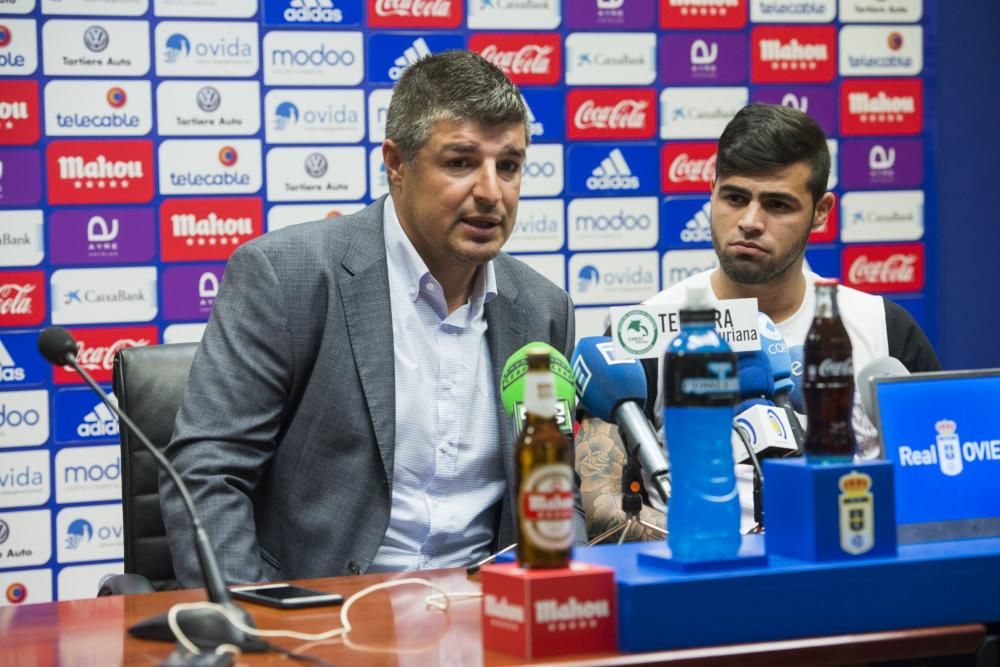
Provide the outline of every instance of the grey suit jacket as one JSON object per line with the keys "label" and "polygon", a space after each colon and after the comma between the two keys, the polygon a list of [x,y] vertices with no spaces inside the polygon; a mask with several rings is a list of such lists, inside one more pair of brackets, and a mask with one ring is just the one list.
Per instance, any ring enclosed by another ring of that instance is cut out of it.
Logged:
{"label": "grey suit jacket", "polygon": [[[225,579],[234,583],[363,573],[371,563],[387,530],[390,515],[395,436],[393,335],[383,229],[384,198],[358,213],[334,220],[306,223],[270,233],[239,248],[230,258],[211,318],[197,352],[172,439],[165,452],[190,487],[197,508],[216,549]],[[495,385],[507,357],[527,342],[543,340],[570,355],[574,342],[574,309],[566,293],[519,261],[501,253],[495,260],[498,295],[485,306]],[[167,475],[160,475],[160,499],[177,579],[185,586],[202,586],[184,507]],[[498,404],[508,484],[499,516],[495,545],[504,546],[514,541],[514,426]],[[585,540],[582,512],[577,502],[577,539]]]}

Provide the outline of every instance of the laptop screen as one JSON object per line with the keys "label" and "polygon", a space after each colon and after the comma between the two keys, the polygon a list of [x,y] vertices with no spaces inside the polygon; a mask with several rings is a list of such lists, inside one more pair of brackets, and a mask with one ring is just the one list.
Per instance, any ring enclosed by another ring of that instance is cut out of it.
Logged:
{"label": "laptop screen", "polygon": [[1000,369],[978,371],[926,373],[874,379],[875,424],[879,430],[884,457],[895,464],[896,509],[899,543],[907,543],[1000,535]]}

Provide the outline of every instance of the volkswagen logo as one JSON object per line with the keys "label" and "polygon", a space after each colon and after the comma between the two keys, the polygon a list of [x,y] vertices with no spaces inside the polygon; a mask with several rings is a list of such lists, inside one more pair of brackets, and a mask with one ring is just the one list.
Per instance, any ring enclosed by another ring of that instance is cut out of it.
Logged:
{"label": "volkswagen logo", "polygon": [[197,94],[196,99],[198,107],[203,111],[208,113],[216,111],[219,107],[221,103],[221,97],[217,89],[211,86],[205,86],[200,89]]}
{"label": "volkswagen logo", "polygon": [[9,525],[4,521],[0,519],[0,545],[4,544],[10,536],[10,532]]}
{"label": "volkswagen logo", "polygon": [[328,166],[327,160],[321,153],[311,153],[306,159],[304,164],[306,172],[313,178],[320,178],[327,172]]}
{"label": "volkswagen logo", "polygon": [[103,27],[94,25],[86,29],[83,36],[85,45],[91,52],[101,52],[107,48],[109,41],[109,36],[107,32]]}

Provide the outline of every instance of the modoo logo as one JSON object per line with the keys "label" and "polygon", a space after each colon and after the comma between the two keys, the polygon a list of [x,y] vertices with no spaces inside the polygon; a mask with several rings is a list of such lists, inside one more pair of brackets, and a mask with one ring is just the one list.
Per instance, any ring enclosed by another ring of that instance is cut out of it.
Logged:
{"label": "modoo logo", "polygon": [[353,65],[356,61],[357,55],[353,50],[329,48],[323,43],[312,49],[276,49],[271,52],[271,64],[280,67],[288,67],[295,66],[302,67],[307,65],[336,67]]}
{"label": "modoo logo", "polygon": [[75,485],[119,480],[121,472],[120,457],[116,457],[114,461],[105,465],[98,464],[84,465],[67,465],[63,472],[63,480],[65,484]]}
{"label": "modoo logo", "polygon": [[635,215],[628,213],[622,208],[610,215],[589,216],[585,215],[577,217],[575,226],[578,231],[621,231],[648,230],[652,224],[650,216],[643,214]]}

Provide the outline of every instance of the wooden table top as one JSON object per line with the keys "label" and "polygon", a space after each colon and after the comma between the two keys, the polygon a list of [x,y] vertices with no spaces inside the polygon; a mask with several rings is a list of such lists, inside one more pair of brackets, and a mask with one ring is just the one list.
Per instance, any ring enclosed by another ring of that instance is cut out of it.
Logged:
{"label": "wooden table top", "polygon": [[[173,603],[205,600],[202,589],[0,608],[0,667],[41,667],[50,665],[100,667],[158,665],[173,649],[173,644],[134,639],[125,630],[134,623],[166,611]],[[424,598],[434,592],[425,586],[409,585],[373,593],[355,604],[349,612],[353,628],[347,643],[339,638],[316,644],[287,638],[270,640],[284,648],[317,656],[341,667],[353,665],[398,665],[408,667],[428,665],[497,666],[522,663],[516,658],[482,649],[479,599],[455,601],[447,613],[425,608]],[[732,645],[640,654],[599,654],[548,661],[578,665],[715,665],[744,663],[833,665],[925,656],[973,653],[986,634],[984,625],[964,625]],[[426,578],[450,593],[479,591],[479,580],[467,577],[461,568],[404,574],[380,574],[295,582],[308,587],[342,594],[345,598],[373,583],[416,576]],[[311,634],[340,627],[340,606],[284,611],[249,603],[239,603],[252,614],[258,628],[286,628]],[[241,655],[237,665],[298,664],[276,653]]]}

